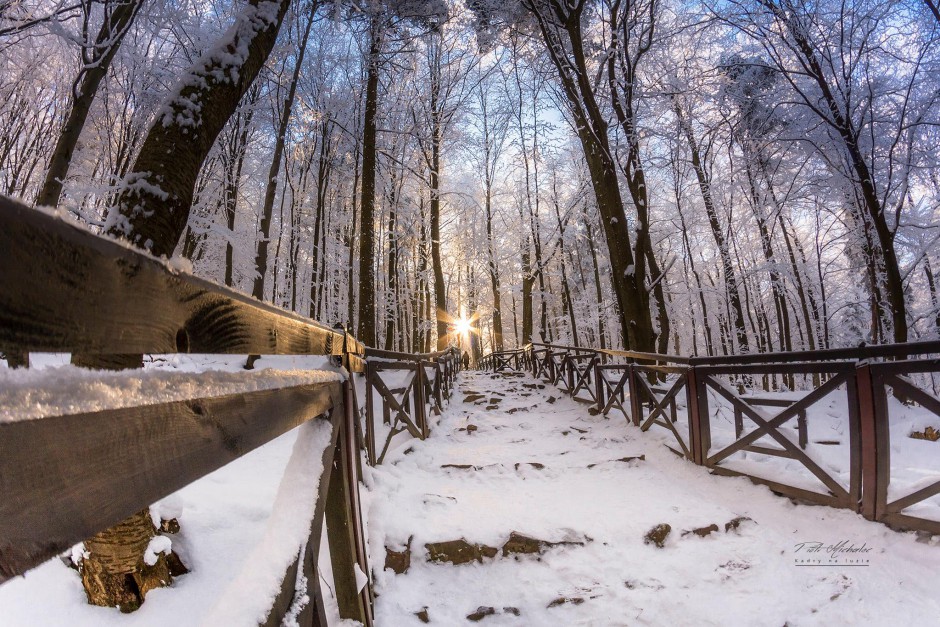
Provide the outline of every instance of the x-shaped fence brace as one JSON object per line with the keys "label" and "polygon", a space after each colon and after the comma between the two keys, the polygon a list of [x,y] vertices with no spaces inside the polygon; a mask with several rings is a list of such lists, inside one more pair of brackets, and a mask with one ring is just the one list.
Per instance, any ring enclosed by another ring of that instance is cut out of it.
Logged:
{"label": "x-shaped fence brace", "polygon": [[[459,369],[459,359],[455,350],[451,350],[429,356],[425,355],[406,356],[411,361],[386,361],[391,357],[400,354],[373,350],[374,357],[366,360],[366,382],[365,435],[367,461],[371,465],[382,464],[395,436],[407,431],[414,438],[425,440],[431,432],[427,414],[441,415],[445,400],[449,398]],[[375,419],[377,399],[381,406],[382,422],[389,426],[389,432],[380,451],[377,442]],[[407,372],[406,379],[402,387],[390,388],[382,374]]]}
{"label": "x-shaped fence brace", "polygon": [[[641,430],[646,431],[654,424],[663,427],[672,433],[681,449],[681,453],[674,451],[684,457],[692,459],[693,455],[685,440],[676,428],[677,414],[676,399],[679,393],[685,389],[687,380],[684,370],[676,368],[658,367],[644,367],[638,366],[633,369],[634,388],[637,392],[637,401],[642,395],[646,398],[650,408],[649,414],[640,426]],[[669,388],[660,397],[657,393],[658,388],[650,384],[645,376],[637,376],[637,370],[640,374],[649,373],[674,373],[678,375]],[[667,417],[667,408],[670,413]],[[642,415],[640,410],[637,415]]]}
{"label": "x-shaped fence brace", "polygon": [[560,377],[564,382],[564,390],[574,398],[582,391],[586,392],[593,402],[597,404],[597,398],[593,383],[595,367],[600,361],[599,355],[593,353],[565,353],[562,358],[560,367],[561,373]]}
{"label": "x-shaped fence brace", "polygon": [[[937,367],[937,360],[918,360],[904,364],[888,363],[871,365],[874,393],[873,398],[876,415],[888,415],[887,388],[892,388],[896,397],[907,403],[915,403],[930,412],[935,416],[940,417],[940,399],[916,386],[906,375],[935,371]],[[876,518],[908,528],[915,524],[920,523],[923,519],[900,513],[910,507],[940,493],[940,481],[933,482],[893,501],[888,501],[888,488],[891,478],[891,454],[889,424],[887,420],[875,422],[876,451],[883,452],[879,459],[883,471],[877,475],[874,503]],[[927,530],[933,533],[940,533],[940,523],[934,523]]]}
{"label": "x-shaped fence brace", "polygon": [[[852,480],[848,490],[828,473],[780,428],[789,421],[836,390],[843,385],[854,386],[854,379],[849,376],[854,368],[847,366],[802,398],[783,408],[775,415],[767,415],[746,398],[740,395],[726,383],[715,377],[720,371],[706,367],[699,369],[702,384],[713,390],[757,425],[755,429],[740,436],[731,444],[704,459],[704,465],[715,468],[735,453],[751,448],[755,442],[764,436],[770,437],[783,448],[779,451],[773,451],[775,455],[787,457],[799,462],[828,489],[829,493],[825,495],[800,488],[788,486],[786,491],[799,491],[799,496],[813,501],[845,508],[858,501],[858,485]],[[857,458],[857,438],[850,434],[857,434],[858,412],[850,402],[849,406],[850,438],[850,457]],[[851,399],[852,392],[850,388],[849,393]]]}

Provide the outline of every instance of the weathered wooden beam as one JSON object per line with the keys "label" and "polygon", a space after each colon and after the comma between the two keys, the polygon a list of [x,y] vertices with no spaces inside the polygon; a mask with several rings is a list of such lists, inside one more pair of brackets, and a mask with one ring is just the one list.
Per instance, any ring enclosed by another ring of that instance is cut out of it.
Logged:
{"label": "weathered wooden beam", "polygon": [[342,383],[327,382],[248,393],[0,424],[0,583],[23,572],[282,434],[342,403]]}
{"label": "weathered wooden beam", "polygon": [[362,346],[341,329],[334,329],[254,299],[249,296],[189,275],[174,273],[162,261],[110,239],[95,235],[70,222],[0,195],[0,348],[26,351],[77,352],[94,354],[192,353],[341,355],[346,344],[352,352],[363,353]]}

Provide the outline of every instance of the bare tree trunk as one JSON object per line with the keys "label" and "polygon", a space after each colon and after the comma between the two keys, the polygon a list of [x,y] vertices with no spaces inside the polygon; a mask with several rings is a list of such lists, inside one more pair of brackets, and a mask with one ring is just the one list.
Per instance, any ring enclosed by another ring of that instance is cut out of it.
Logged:
{"label": "bare tree trunk", "polygon": [[527,230],[524,236],[524,242],[522,248],[521,262],[522,278],[521,292],[522,306],[522,317],[521,338],[523,344],[528,344],[532,342],[533,330],[533,297],[532,293],[535,282],[535,277],[532,269],[531,258],[531,253],[530,232]]}
{"label": "bare tree trunk", "polygon": [[84,48],[82,55],[84,65],[73,86],[72,104],[53,151],[43,185],[36,198],[36,204],[42,206],[58,206],[64,181],[67,176],[74,152],[101,82],[106,76],[112,61],[144,0],[113,0],[105,3],[103,22],[93,45],[89,46],[90,54]]}
{"label": "bare tree trunk", "polygon": [[437,350],[442,350],[448,346],[448,327],[447,296],[443,273],[441,254],[440,211],[440,191],[439,187],[441,136],[440,118],[437,114],[437,104],[436,100],[438,93],[434,85],[439,83],[432,80],[431,93],[431,109],[434,113],[432,118],[431,163],[429,182],[430,198],[430,238],[432,266],[434,279],[437,337]]}
{"label": "bare tree trunk", "polygon": [[924,255],[924,271],[928,286],[931,304],[935,313],[935,318],[934,320],[937,332],[940,334],[940,298],[938,298],[938,290],[936,284],[935,277],[930,262],[929,257]]}
{"label": "bare tree trunk", "polygon": [[[317,174],[316,193],[317,193],[312,240],[311,261],[310,310],[310,317],[319,320],[322,314],[319,297],[323,286],[322,273],[325,269],[326,262],[324,246],[321,240],[326,213],[327,194],[332,171],[331,152],[330,146],[332,122],[328,119],[323,121],[321,129]],[[355,200],[350,228],[355,230]],[[350,240],[350,249],[353,250],[353,244]],[[354,283],[350,276],[350,286]]]}
{"label": "bare tree trunk", "polygon": [[[385,350],[394,350],[396,312],[398,300],[398,248],[396,236],[396,208],[394,203],[398,201],[393,199],[389,206],[388,237],[387,291],[388,297],[391,303],[386,302],[385,339]],[[392,185],[394,186],[394,179]]]}
{"label": "bare tree trunk", "polygon": [[645,275],[641,272],[645,267],[645,255],[638,268],[631,243],[630,229],[625,215],[613,153],[609,145],[608,124],[595,95],[585,53],[582,32],[583,3],[571,6],[556,0],[527,0],[525,4],[535,17],[548,53],[557,71],[563,93],[581,142],[606,240],[612,269],[611,281],[617,301],[624,344],[630,349],[653,352],[655,347]]}
{"label": "bare tree trunk", "polygon": [[356,316],[357,307],[355,287],[357,283],[355,275],[356,244],[358,240],[356,236],[358,223],[357,219],[358,209],[358,204],[356,200],[356,191],[360,176],[361,153],[357,150],[355,156],[354,176],[352,190],[352,213],[348,227],[348,260],[347,265],[348,269],[347,288],[347,324],[350,329],[358,328]]}
{"label": "bare tree trunk", "polygon": [[379,66],[382,43],[380,19],[373,16],[370,26],[370,45],[368,57],[366,95],[364,119],[361,200],[360,257],[359,268],[359,308],[358,339],[368,346],[375,346],[376,340],[375,319],[374,230],[377,154],[377,126]]}
{"label": "bare tree trunk", "polygon": [[738,284],[729,248],[719,220],[717,208],[711,194],[710,181],[700,154],[699,148],[694,136],[690,120],[687,119],[679,103],[678,98],[673,97],[673,105],[680,127],[689,145],[692,166],[696,174],[712,233],[719,251],[724,279],[726,284],[729,305],[732,313],[738,350],[743,353],[749,352],[747,335]]}
{"label": "bare tree trunk", "polygon": [[594,235],[593,234],[592,220],[588,219],[585,205],[582,212],[592,261],[594,283],[598,315],[598,326],[599,346],[602,350],[607,348],[607,336],[605,331],[604,310],[604,302],[602,285]]}
{"label": "bare tree trunk", "polygon": [[276,133],[274,151],[267,178],[260,224],[260,238],[257,244],[255,262],[255,275],[253,284],[252,295],[259,300],[264,300],[265,282],[267,270],[270,227],[277,188],[277,183],[293,106],[300,74],[314,17],[315,4],[312,8],[300,39],[297,43],[298,51],[293,72],[286,97],[284,99]]}
{"label": "bare tree trunk", "polygon": [[612,107],[626,138],[626,154],[622,168],[629,192],[637,214],[636,225],[637,240],[635,254],[638,275],[645,278],[648,266],[659,327],[654,333],[657,337],[657,352],[667,353],[670,330],[670,324],[663,287],[664,277],[653,250],[649,227],[649,212],[650,202],[645,170],[641,158],[641,146],[636,103],[640,64],[652,47],[657,17],[657,0],[643,2],[615,0],[609,6],[608,22],[611,40],[606,62],[607,77]]}
{"label": "bare tree trunk", "polygon": [[488,175],[485,185],[485,196],[484,203],[486,218],[486,226],[488,261],[488,265],[493,301],[492,323],[494,339],[494,351],[503,351],[503,333],[500,289],[501,291],[499,272],[496,260],[493,233],[492,202],[492,187]]}
{"label": "bare tree trunk", "polygon": [[685,252],[685,256],[688,261],[689,267],[692,274],[695,279],[695,286],[703,319],[703,327],[706,350],[706,355],[711,356],[715,355],[711,324],[709,317],[707,304],[700,275],[695,265],[691,244],[689,240],[687,227],[681,209],[679,206],[677,196],[677,209],[680,220],[680,224]]}
{"label": "bare tree trunk", "polygon": [[226,169],[224,189],[224,208],[227,229],[224,283],[228,286],[233,286],[234,260],[234,247],[232,241],[234,235],[236,214],[241,175],[247,150],[247,139],[254,110],[252,105],[257,99],[260,93],[257,88],[252,88],[247,95],[249,106],[242,120],[241,114],[236,118],[240,125],[240,132],[233,133],[234,137],[232,149],[231,161]]}
{"label": "bare tree trunk", "polygon": [[[745,168],[752,200],[751,207],[758,228],[764,260],[768,267],[775,313],[777,318],[778,336],[778,345],[781,351],[792,351],[790,322],[785,293],[779,273],[768,226],[762,211],[763,204],[758,192],[752,169],[752,164],[748,163]],[[746,161],[751,155],[751,151],[745,149],[745,157]]]}

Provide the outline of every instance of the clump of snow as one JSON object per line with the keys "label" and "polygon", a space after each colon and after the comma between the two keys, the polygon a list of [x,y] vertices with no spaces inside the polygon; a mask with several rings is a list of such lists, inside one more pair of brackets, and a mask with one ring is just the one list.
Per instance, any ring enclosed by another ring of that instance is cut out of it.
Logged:
{"label": "clump of snow", "polygon": [[72,547],[69,554],[69,558],[72,564],[77,566],[83,560],[90,556],[83,542]]}
{"label": "clump of snow", "polygon": [[358,564],[354,564],[354,570],[357,588],[357,592],[361,592],[365,587],[368,584],[369,580],[365,573],[363,572]]}
{"label": "clump of snow", "polygon": [[167,267],[173,274],[193,274],[194,271],[192,262],[184,256],[177,254],[165,262]]}
{"label": "clump of snow", "polygon": [[163,535],[157,534],[152,538],[147,547],[144,554],[144,561],[147,565],[152,566],[156,564],[160,554],[169,554],[172,549],[172,542],[170,538]]}
{"label": "clump of snow", "polygon": [[[282,627],[300,627],[298,620],[300,614],[310,602],[310,598],[307,592],[308,586],[308,580],[302,569],[298,569],[295,587],[295,596],[282,621]],[[300,555],[302,555],[307,546],[303,546]]]}

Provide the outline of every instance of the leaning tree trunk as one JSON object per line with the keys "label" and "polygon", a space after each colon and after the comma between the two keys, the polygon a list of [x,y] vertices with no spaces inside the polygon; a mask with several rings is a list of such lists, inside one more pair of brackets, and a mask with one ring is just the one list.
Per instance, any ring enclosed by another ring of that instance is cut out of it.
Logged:
{"label": "leaning tree trunk", "polygon": [[938,291],[934,274],[928,256],[924,255],[924,271],[928,286],[931,304],[934,312],[934,321],[937,333],[940,334],[940,297],[938,297]]}
{"label": "leaning tree trunk", "polygon": [[396,238],[396,210],[397,200],[394,189],[395,183],[393,172],[392,195],[389,205],[388,232],[387,231],[388,245],[387,280],[387,297],[385,319],[385,350],[393,351],[396,338],[395,314],[399,301],[398,272],[398,246]]}
{"label": "leaning tree trunk", "polygon": [[527,235],[522,254],[522,287],[521,291],[522,305],[522,344],[527,345],[532,342],[533,328],[533,300],[532,295],[535,278],[532,272],[530,247]]}
{"label": "leaning tree trunk", "polygon": [[[112,235],[122,236],[155,255],[171,256],[187,223],[199,171],[217,137],[264,64],[274,44],[290,0],[280,0],[275,13],[260,0],[249,0],[234,25],[217,45],[182,77],[175,92],[171,93],[149,130],[136,160],[108,220],[106,231]],[[154,532],[149,514],[142,512],[93,537],[86,547],[89,553],[82,565],[87,594],[92,603],[131,610],[142,601],[151,582],[168,582],[160,573],[150,580],[143,555]],[[141,355],[94,356],[73,354],[73,364],[88,367],[117,369],[141,367]]]}
{"label": "leaning tree trunk", "polygon": [[255,275],[253,284],[252,295],[259,300],[264,300],[265,280],[267,272],[270,229],[277,187],[277,180],[283,155],[299,78],[314,17],[312,13],[308,17],[304,31],[298,44],[298,53],[287,94],[282,105],[271,163],[269,168],[260,223],[261,234],[257,244],[255,262]]}
{"label": "leaning tree trunk", "polygon": [[492,324],[494,351],[503,351],[503,330],[500,297],[500,279],[495,254],[492,211],[492,185],[488,171],[485,183],[485,204],[488,266],[493,302]]}
{"label": "leaning tree trunk", "polygon": [[437,350],[446,349],[449,341],[448,326],[447,297],[442,264],[440,222],[440,181],[442,130],[441,113],[439,109],[441,93],[441,77],[438,63],[431,62],[430,104],[431,118],[431,158],[429,180],[430,239],[432,268],[434,280],[437,336]]}
{"label": "leaning tree trunk", "polygon": [[563,315],[568,317],[571,334],[570,339],[573,346],[580,346],[574,309],[567,273],[565,258],[565,248],[564,244],[565,226],[562,220],[556,192],[553,204],[559,230],[559,242],[560,262],[562,285],[562,303]]}
{"label": "leaning tree trunk", "polygon": [[689,147],[692,165],[696,175],[712,233],[719,251],[724,279],[735,330],[738,351],[745,353],[749,352],[749,346],[737,276],[732,262],[730,250],[719,220],[717,207],[712,196],[710,182],[692,129],[691,122],[684,114],[677,98],[673,98],[674,111],[677,117],[681,131],[685,136]]}
{"label": "leaning tree trunk", "polygon": [[591,224],[585,206],[583,210],[582,215],[584,222],[589,249],[592,261],[592,266],[598,316],[598,330],[599,346],[602,350],[607,348],[606,335],[604,320],[604,302],[602,285],[595,241]]}
{"label": "leaning tree trunk", "polygon": [[[171,256],[188,221],[196,180],[202,165],[217,137],[262,67],[273,47],[290,0],[280,0],[277,12],[270,11],[262,0],[249,0],[225,38],[191,68],[159,111],[150,129],[107,222],[106,230],[111,235],[126,237],[132,243],[157,256]],[[237,65],[233,59],[244,61]]]}
{"label": "leaning tree trunk", "polygon": [[608,249],[612,272],[611,281],[619,309],[623,343],[628,349],[650,352],[655,351],[655,341],[644,272],[645,258],[637,265],[631,242],[630,228],[624,210],[615,161],[609,142],[607,120],[596,97],[585,50],[582,29],[584,2],[571,9],[553,0],[548,8],[543,3],[527,2],[526,6],[536,18],[548,53],[556,69],[568,108],[573,118],[583,150]]}

